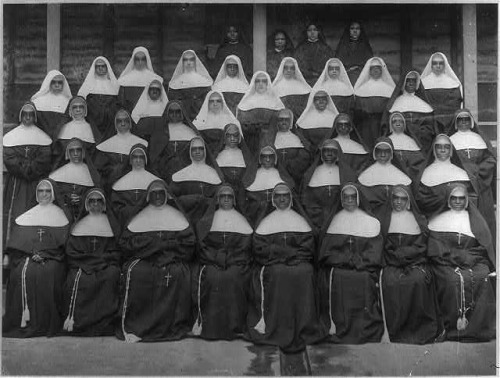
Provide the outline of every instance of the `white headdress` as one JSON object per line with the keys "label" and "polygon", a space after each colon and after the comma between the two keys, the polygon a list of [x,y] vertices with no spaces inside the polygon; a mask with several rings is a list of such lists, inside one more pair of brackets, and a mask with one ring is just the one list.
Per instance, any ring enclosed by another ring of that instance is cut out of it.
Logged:
{"label": "white headdress", "polygon": [[[220,69],[213,85],[211,89],[221,92],[225,92],[244,93],[248,90],[249,86],[248,80],[246,79],[245,75],[240,58],[235,55],[228,55],[225,59]],[[226,70],[226,66],[229,60],[234,60],[238,66],[238,73],[236,77],[232,78],[228,76]]]}
{"label": "white headdress", "polygon": [[[169,83],[169,88],[174,89],[179,89],[199,87],[209,87],[213,84],[213,80],[209,74],[207,70],[201,61],[193,50],[187,50],[182,53],[171,79]],[[183,67],[183,57],[188,53],[194,54],[195,60],[195,68],[193,72],[185,73]]]}
{"label": "white headdress", "polygon": [[[378,57],[373,57],[367,61],[356,82],[354,88],[354,95],[361,97],[376,97],[374,96],[390,98],[396,86],[391,76],[383,59]],[[375,65],[380,65],[382,70],[382,74],[379,80],[374,80],[370,75],[370,67]]]}
{"label": "white headdress", "polygon": [[[347,73],[343,64],[338,58],[330,58],[326,63],[324,69],[322,73],[314,85],[313,90],[323,90],[327,92],[331,96],[350,96],[354,94],[354,89],[351,83]],[[333,63],[337,63],[340,67],[340,73],[338,79],[334,80],[328,75],[328,66]]]}
{"label": "white headdress", "polygon": [[[132,112],[131,116],[135,123],[138,123],[141,118],[148,117],[159,117],[163,115],[165,109],[168,102],[167,95],[163,86],[163,80],[155,79],[145,87],[135,107]],[[149,89],[154,83],[158,83],[156,85],[160,87],[161,93],[159,100],[153,101],[149,96]]]}
{"label": "white headdress", "polygon": [[[152,80],[156,79],[162,81],[162,79],[159,75],[155,74],[152,66],[152,62],[148,51],[145,47],[139,46],[134,49],[131,57],[124,70],[121,74],[118,80],[119,86],[140,87],[144,87],[149,84]],[[139,71],[135,69],[134,60],[136,54],[141,52],[144,53],[146,58],[146,69]]]}
{"label": "white headdress", "polygon": [[[88,94],[117,95],[119,90],[119,84],[108,60],[104,56],[100,56],[95,58],[83,83],[78,92],[78,95],[86,98]],[[107,68],[107,75],[103,77],[98,76],[95,72],[95,65],[98,60],[102,60],[106,64]]]}
{"label": "white headdress", "polygon": [[[274,91],[271,84],[271,80],[269,74],[263,71],[256,71],[251,80],[250,86],[249,88],[238,105],[238,109],[243,111],[247,111],[252,109],[259,108],[274,110],[279,110],[285,108],[284,104],[282,102],[278,96]],[[262,94],[258,94],[255,89],[255,80],[259,75],[263,75],[267,78],[268,84],[266,92]]]}
{"label": "white headdress", "polygon": [[[69,85],[64,75],[59,70],[51,70],[46,76],[41,86],[40,90],[31,97],[31,101],[35,104],[37,111],[51,111],[59,113],[65,113],[68,103],[72,96]],[[56,94],[51,93],[50,89],[51,81],[57,76],[62,76],[63,80],[63,88],[61,93],[56,95]]]}
{"label": "white headdress", "polygon": [[[297,62],[295,58],[289,57],[284,57],[281,62],[276,76],[272,84],[272,87],[275,93],[280,97],[291,95],[298,95],[309,94],[311,91],[311,87],[304,78],[301,72]],[[286,62],[292,62],[295,68],[295,78],[288,80],[284,77],[283,69]]]}

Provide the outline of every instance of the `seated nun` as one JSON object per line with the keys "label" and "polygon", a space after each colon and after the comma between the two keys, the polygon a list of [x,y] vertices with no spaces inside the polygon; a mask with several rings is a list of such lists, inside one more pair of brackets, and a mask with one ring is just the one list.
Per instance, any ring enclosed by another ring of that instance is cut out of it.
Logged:
{"label": "seated nun", "polygon": [[191,164],[172,175],[172,182],[170,186],[172,192],[182,206],[192,224],[196,224],[206,211],[211,201],[215,194],[217,186],[222,183],[223,176],[211,154],[206,148],[204,141],[201,137],[194,137],[190,143],[190,152]]}
{"label": "seated nun", "polygon": [[303,76],[295,59],[291,57],[285,57],[281,62],[276,76],[272,84],[273,90],[280,98],[286,108],[292,110],[294,118],[298,119],[306,107],[311,88]]}
{"label": "seated nun", "polygon": [[360,135],[357,128],[353,123],[351,118],[348,114],[340,113],[335,119],[331,132],[327,134],[327,139],[334,139],[339,143],[346,161],[349,166],[358,174],[369,164],[369,156],[368,147]]}
{"label": "seated nun", "polygon": [[219,71],[212,87],[213,90],[222,93],[226,103],[231,112],[236,115],[237,106],[249,88],[249,84],[244,72],[240,58],[235,55],[228,55],[225,59]]}
{"label": "seated nun", "polygon": [[451,67],[445,55],[440,52],[435,52],[430,58],[421,75],[421,80],[425,90],[425,94],[429,104],[434,110],[434,115],[439,132],[449,134],[453,132],[453,129],[448,129],[448,125],[452,125],[453,116],[458,109],[462,108],[463,96],[463,90],[461,82]]}
{"label": "seated nun", "polygon": [[97,129],[92,126],[86,119],[87,113],[87,104],[84,98],[79,96],[74,96],[69,103],[68,111],[72,120],[69,122],[61,126],[57,132],[57,140],[54,144],[54,153],[56,156],[60,155],[65,151],[67,144],[71,139],[76,138],[80,139],[83,143],[88,156],[93,156],[95,151],[95,145],[101,138],[100,134]]}
{"label": "seated nun", "polygon": [[3,337],[21,338],[47,336],[56,336],[64,324],[61,312],[65,273],[64,254],[64,246],[66,242],[69,225],[68,217],[60,207],[53,203],[56,199],[53,181],[43,178],[36,187],[36,200],[38,204],[16,218],[7,247],[10,251],[10,272],[5,297],[5,311],[2,322]]}
{"label": "seated nun", "polygon": [[354,89],[344,66],[342,62],[337,58],[331,58],[326,62],[324,70],[313,87],[313,91],[323,90],[331,97],[334,104],[340,113],[344,113],[349,114],[352,118],[353,114],[354,100]]}
{"label": "seated nun", "polygon": [[427,153],[431,149],[432,142],[437,133],[434,117],[434,110],[429,104],[425,95],[425,89],[421,83],[420,76],[417,71],[409,71],[406,76],[402,76],[389,101],[385,112],[382,121],[383,128],[389,129],[389,120],[390,114],[396,111],[402,113],[405,118],[407,128],[415,137],[418,142],[422,147],[423,151]]}
{"label": "seated nun", "polygon": [[453,121],[454,125],[448,129],[455,130],[450,139],[464,168],[468,173],[470,180],[474,182],[478,189],[478,199],[477,206],[481,214],[489,225],[494,245],[496,241],[496,221],[492,183],[495,185],[496,163],[496,155],[487,137],[482,133],[470,112],[466,109],[462,109],[456,112],[455,117]]}
{"label": "seated nun", "polygon": [[53,140],[57,140],[57,132],[61,126],[70,121],[70,118],[66,112],[69,102],[72,97],[71,90],[65,76],[59,71],[55,70],[51,70],[46,76],[43,81],[40,90],[31,97],[31,102],[36,106],[38,125],[42,131],[46,132]]}
{"label": "seated nun", "polygon": [[384,248],[384,258],[386,265],[381,272],[379,285],[386,329],[386,341],[411,344],[421,344],[432,343],[438,335],[439,323],[432,271],[428,264],[427,251],[428,232],[426,219],[419,212],[409,186],[397,185],[392,188],[391,198],[386,207],[390,208],[382,222],[382,230],[385,237]]}
{"label": "seated nun", "polygon": [[368,342],[379,342],[384,332],[383,318],[381,311],[377,286],[379,281],[379,271],[382,265],[383,239],[381,232],[380,222],[370,214],[368,205],[354,184],[344,184],[341,191],[341,201],[343,209],[339,212],[335,209],[328,218],[321,240],[321,246],[319,252],[319,264],[318,283],[321,301],[320,305],[322,322],[329,330],[330,340],[336,343],[353,344],[360,344]]}
{"label": "seated nun", "polygon": [[322,140],[326,138],[327,134],[331,131],[336,117],[339,113],[330,96],[323,90],[311,91],[306,108],[300,117],[297,121],[297,126],[301,131],[306,139],[312,146],[313,150],[317,149]]}
{"label": "seated nun", "polygon": [[168,103],[165,111],[166,115],[166,120],[164,124],[156,124],[151,136],[149,148],[151,164],[160,177],[170,182],[173,174],[191,163],[189,151],[190,141],[199,134],[195,127],[188,118],[181,101],[173,100]]}
{"label": "seated nun", "polygon": [[195,234],[180,206],[167,190],[164,180],[157,180],[148,185],[146,198],[149,204],[143,209],[129,222],[120,239],[120,248],[123,252],[125,261],[122,272],[124,279],[121,296],[121,323],[117,330],[117,337],[129,343],[141,341],[155,341],[178,340],[184,337],[192,328],[191,300],[191,271],[190,266],[196,247]]}
{"label": "seated nun", "polygon": [[[61,202],[63,207],[71,216],[70,220],[72,224],[77,218],[82,201],[82,198],[87,190],[95,186],[100,184],[100,178],[98,173],[93,164],[92,160],[88,158],[83,142],[77,138],[73,138],[68,142],[63,160],[61,157],[60,161],[70,161],[56,169],[49,174],[49,178],[57,183],[59,192],[61,193]],[[57,163],[56,167],[61,164]]]}
{"label": "seated nun", "polygon": [[240,122],[245,140],[250,150],[253,154],[257,154],[259,147],[264,144],[269,143],[273,133],[272,124],[277,116],[278,111],[286,107],[285,106],[273,89],[269,75],[265,72],[261,71],[256,71],[253,76],[249,88],[238,105],[237,112],[237,118]]}
{"label": "seated nun", "polygon": [[272,191],[277,184],[281,182],[286,182],[289,186],[293,188],[293,180],[282,166],[278,162],[276,151],[273,147],[267,145],[262,148],[258,156],[258,164],[253,164],[247,168],[247,171],[243,179],[244,192],[241,197],[245,197],[241,201],[244,214],[251,224],[255,226],[272,208]]}
{"label": "seated nun", "polygon": [[365,65],[354,86],[355,103],[354,108],[354,122],[357,126],[360,134],[370,150],[373,148],[376,139],[384,133],[381,127],[382,117],[388,102],[395,88],[395,84],[391,76],[383,59],[375,57],[368,60]]}
{"label": "seated nun", "polygon": [[390,191],[392,186],[400,184],[407,186],[411,185],[412,181],[410,177],[404,173],[398,161],[394,159],[394,148],[390,139],[386,137],[381,137],[376,142],[373,152],[373,164],[361,172],[357,180],[361,184],[360,189],[368,200],[372,212],[380,221],[383,219],[386,208],[386,203],[390,202]]}
{"label": "seated nun", "polygon": [[124,108],[117,111],[114,119],[114,123],[116,134],[98,145],[96,147],[95,165],[99,172],[102,178],[102,183],[105,190],[109,193],[112,184],[125,174],[130,164],[129,157],[130,151],[133,146],[137,144],[141,144],[147,147],[148,142],[130,132],[132,126],[132,122],[129,114]]}
{"label": "seated nun", "polygon": [[145,87],[146,87],[155,79],[161,82],[163,81],[161,77],[154,72],[149,52],[145,47],[139,46],[134,49],[131,57],[124,70],[121,74],[118,80],[119,86],[119,101],[122,107],[126,109],[130,113],[133,111]]}
{"label": "seated nun", "polygon": [[443,134],[439,134],[434,140],[432,148],[432,154],[429,154],[421,176],[416,197],[417,201],[419,207],[427,217],[433,214],[447,201],[447,189],[450,183],[457,182],[465,184],[470,195],[477,201],[477,192],[475,186],[475,182],[471,182],[470,179],[454,149],[449,137]]}
{"label": "seated nun", "polygon": [[311,162],[311,147],[300,131],[294,125],[294,117],[293,112],[289,109],[283,109],[279,111],[276,126],[277,130],[272,144],[275,146],[279,164],[282,166],[293,179],[296,188],[299,188],[304,174]]}
{"label": "seated nun", "polygon": [[154,79],[149,85],[145,87],[135,107],[131,114],[131,116],[135,124],[134,130],[134,134],[149,141],[151,137],[151,135],[157,124],[162,125],[165,123],[164,114],[168,101],[167,95],[163,86],[163,80]]}
{"label": "seated nun", "polygon": [[88,109],[87,119],[91,125],[95,126],[101,135],[103,141],[112,135],[113,130],[110,126],[113,122],[117,110],[119,109],[118,98],[119,89],[120,85],[117,80],[109,62],[105,57],[99,56],[94,60],[84,81],[78,92],[78,96],[82,97],[86,100]]}
{"label": "seated nun", "polygon": [[496,298],[494,290],[495,282],[490,282],[490,276],[495,276],[495,253],[488,225],[478,211],[474,204],[468,201],[467,188],[461,183],[449,185],[446,200],[449,210],[445,210],[429,220],[429,227],[430,233],[428,251],[435,280],[435,288],[437,296],[437,301],[444,328],[442,339],[451,341],[480,342],[488,341],[495,338]]}
{"label": "seated nun", "polygon": [[193,120],[199,112],[205,98],[207,94],[211,89],[213,81],[206,68],[193,50],[187,50],[183,52],[169,83],[168,93],[169,99],[182,101],[189,120]]}
{"label": "seated nun", "polygon": [[145,146],[141,144],[136,144],[130,149],[128,163],[132,169],[113,184],[110,198],[111,206],[119,221],[121,227],[125,227],[128,221],[136,214],[139,207],[144,203],[147,193],[148,185],[159,178],[148,170],[145,169],[148,164],[147,151]]}
{"label": "seated nun", "polygon": [[393,144],[395,157],[399,162],[404,172],[415,182],[417,181],[425,163],[425,157],[417,140],[406,127],[406,121],[403,115],[399,112],[393,112],[390,116],[389,120],[390,128],[390,133],[388,136],[391,140]]}
{"label": "seated nun", "polygon": [[256,263],[253,269],[250,290],[251,291],[247,324],[249,337],[254,343],[278,346],[283,353],[297,353],[305,350],[306,345],[318,342],[326,336],[326,329],[320,325],[313,263],[316,252],[315,236],[311,225],[297,199],[293,198],[291,188],[286,183],[278,183],[272,191],[272,203],[275,210],[271,212],[260,221],[253,237],[253,252]]}
{"label": "seated nun", "polygon": [[98,188],[91,188],[85,196],[84,206],[78,220],[72,228],[65,248],[68,271],[64,287],[63,316],[65,320],[63,326],[63,331],[76,336],[114,336],[115,322],[119,307],[119,296],[120,264],[121,254],[116,242],[119,232],[119,228],[106,205],[104,191]]}
{"label": "seated nun", "polygon": [[356,174],[347,163],[342,150],[338,142],[333,139],[326,139],[322,143],[317,151],[314,161],[310,167],[305,173],[300,192],[301,196],[301,202],[309,218],[317,231],[321,230],[324,226],[324,222],[333,209],[340,201],[340,189],[342,184],[356,180]]}
{"label": "seated nun", "polygon": [[35,188],[40,179],[47,176],[51,168],[51,151],[52,139],[36,125],[37,121],[36,109],[32,103],[25,103],[19,113],[19,125],[3,136],[3,162],[6,169],[3,173],[3,246],[7,246],[14,221],[17,217],[36,204]]}
{"label": "seated nun", "polygon": [[241,131],[239,122],[234,115],[229,109],[221,92],[215,91],[210,91],[206,96],[200,111],[192,123],[200,133],[207,145],[210,151],[214,153],[217,145],[223,137],[224,127],[228,124],[235,124]]}
{"label": "seated nun", "polygon": [[193,334],[205,339],[216,339],[231,340],[242,335],[246,327],[246,318],[248,310],[248,293],[250,280],[252,236],[253,230],[248,222],[236,207],[234,191],[230,185],[224,184],[218,190],[209,207],[197,225],[197,234],[200,245],[199,254],[199,266],[192,276],[197,279],[196,284],[192,285],[197,311],[197,317],[193,330]]}
{"label": "seated nun", "polygon": [[215,152],[217,165],[218,165],[224,177],[224,181],[230,184],[235,190],[237,194],[243,189],[242,184],[242,179],[248,167],[253,164],[253,156],[247,146],[237,125],[229,123],[224,128],[224,133]]}

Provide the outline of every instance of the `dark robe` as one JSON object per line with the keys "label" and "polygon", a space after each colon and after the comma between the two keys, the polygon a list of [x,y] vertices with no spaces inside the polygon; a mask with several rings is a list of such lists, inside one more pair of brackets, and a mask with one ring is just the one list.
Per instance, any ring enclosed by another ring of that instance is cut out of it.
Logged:
{"label": "dark robe", "polygon": [[107,193],[111,193],[111,187],[113,183],[126,174],[130,167],[130,159],[129,154],[125,154],[110,152],[96,151],[95,165],[102,179],[102,185],[106,192]]}
{"label": "dark robe", "polygon": [[244,93],[232,92],[222,92],[226,104],[233,114],[236,115],[237,111],[237,107],[244,95]]}
{"label": "dark robe", "polygon": [[[267,50],[266,61],[266,71],[270,76],[273,81],[278,72],[282,59],[286,57],[294,57],[294,52],[293,47],[289,48],[284,47],[286,48],[281,51],[277,51],[273,48]],[[274,40],[273,40],[271,46],[274,46]]]}
{"label": "dark robe", "polygon": [[210,85],[207,87],[198,87],[178,89],[173,89],[169,87],[167,95],[170,100],[177,100],[182,101],[183,107],[185,110],[187,118],[191,121],[195,119],[199,112],[207,94],[211,89]]}
{"label": "dark robe", "polygon": [[333,57],[334,53],[328,45],[320,40],[313,42],[306,40],[299,44],[295,51],[295,56],[301,71],[304,77],[310,86],[313,87],[315,83],[321,74],[328,59]]}
{"label": "dark robe", "polygon": [[53,141],[57,140],[58,132],[62,126],[71,121],[71,117],[66,113],[62,113],[51,111],[38,111],[37,109],[36,115],[37,121],[37,125],[52,138]]}
{"label": "dark robe", "polygon": [[86,117],[89,123],[97,128],[101,136],[100,142],[112,136],[115,132],[114,123],[115,115],[119,108],[118,97],[113,95],[95,94],[89,93],[86,98],[88,113]]}
{"label": "dark robe", "polygon": [[[120,105],[130,114],[131,114],[144,90],[144,86],[120,86],[118,96],[118,100]],[[113,116],[113,125],[114,123],[114,114]]]}
{"label": "dark robe", "polygon": [[272,143],[271,139],[274,134],[274,130],[273,125],[276,123],[279,110],[275,110],[260,108],[256,108],[245,111],[238,109],[237,118],[240,122],[243,134],[248,147],[254,155],[258,154],[259,148],[264,145]]}
{"label": "dark robe", "polygon": [[387,105],[389,98],[377,96],[373,96],[369,97],[356,97],[354,105],[354,125],[355,123],[362,139],[370,150],[374,148],[375,141],[378,137],[382,136],[383,132],[381,124],[383,114]]}
{"label": "dark robe", "polygon": [[343,113],[347,114],[352,118],[354,115],[355,98],[354,95],[348,96],[344,96],[332,95],[330,96],[336,107],[339,112],[339,113]]}
{"label": "dark robe", "polygon": [[448,127],[451,125],[456,111],[461,108],[462,98],[460,87],[454,88],[441,88],[425,89],[425,94],[429,104],[434,110],[434,116],[437,128],[439,133],[444,133],[449,134],[454,130]]}
{"label": "dark robe", "polygon": [[225,59],[229,55],[235,55],[239,57],[246,75],[247,79],[251,78],[253,70],[253,51],[251,47],[245,43],[240,41],[240,42],[232,44],[230,43],[224,43],[220,45],[216,53],[214,60],[212,64],[212,76],[216,77],[219,70]]}
{"label": "dark robe", "polygon": [[280,98],[286,108],[292,110],[294,119],[298,119],[301,115],[305,109],[308,101],[309,94],[292,94],[280,97]]}
{"label": "dark robe", "polygon": [[148,117],[143,117],[138,121],[136,125],[132,127],[132,133],[144,139],[149,143],[152,137],[153,133],[156,128],[163,128],[166,122],[165,116],[150,116]]}
{"label": "dark robe", "polygon": [[346,26],[343,34],[340,39],[335,52],[335,57],[341,60],[346,70],[352,85],[355,84],[367,60],[373,57],[373,52],[367,36],[363,27],[357,41],[351,41],[349,32],[350,24]]}

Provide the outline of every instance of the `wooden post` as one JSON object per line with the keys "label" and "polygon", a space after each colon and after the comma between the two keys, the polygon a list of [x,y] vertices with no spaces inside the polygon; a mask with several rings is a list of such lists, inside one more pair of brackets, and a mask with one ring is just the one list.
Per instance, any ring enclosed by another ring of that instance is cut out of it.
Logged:
{"label": "wooden post", "polygon": [[103,54],[108,60],[113,67],[114,63],[114,35],[115,25],[114,8],[114,4],[101,4],[102,10],[104,29],[104,35],[102,39],[103,47]]}
{"label": "wooden post", "polygon": [[462,4],[463,46],[464,94],[464,106],[469,109],[476,120],[478,119],[478,100],[477,69],[477,36],[476,13],[476,4]]}
{"label": "wooden post", "polygon": [[61,8],[60,4],[50,3],[47,6],[47,71],[54,70],[54,69],[59,70],[60,66],[61,50]]}
{"label": "wooden post", "polygon": [[412,68],[412,40],[411,15],[418,15],[418,12],[414,12],[413,5],[403,4],[400,7],[400,54],[401,59],[400,76],[404,75],[408,70]]}
{"label": "wooden post", "polygon": [[260,70],[266,71],[266,57],[267,29],[266,4],[254,4],[253,9],[253,72]]}

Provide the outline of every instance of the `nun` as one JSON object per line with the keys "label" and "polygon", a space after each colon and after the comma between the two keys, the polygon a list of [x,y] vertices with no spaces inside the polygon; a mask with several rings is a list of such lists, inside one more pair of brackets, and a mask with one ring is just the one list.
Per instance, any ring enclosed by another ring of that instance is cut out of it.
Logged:
{"label": "nun", "polygon": [[236,110],[239,103],[249,88],[249,84],[244,71],[240,58],[235,55],[228,55],[225,59],[217,75],[212,88],[215,91],[221,92],[223,95],[226,103],[231,112],[236,115]]}

